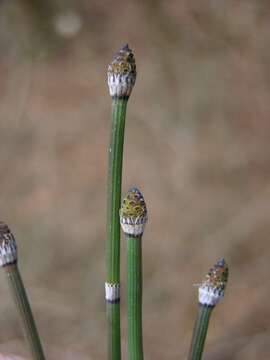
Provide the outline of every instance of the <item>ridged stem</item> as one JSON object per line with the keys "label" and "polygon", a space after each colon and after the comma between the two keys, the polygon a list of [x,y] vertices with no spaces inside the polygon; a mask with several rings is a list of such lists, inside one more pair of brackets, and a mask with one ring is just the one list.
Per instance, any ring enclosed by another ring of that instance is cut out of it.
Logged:
{"label": "ridged stem", "polygon": [[115,303],[111,303],[107,302],[106,307],[107,314],[108,330],[108,354],[110,359],[121,359],[121,341],[120,320],[120,302]]}
{"label": "ridged stem", "polygon": [[201,360],[205,342],[209,324],[209,321],[213,308],[208,306],[199,304],[198,307],[197,318],[195,323],[191,345],[188,360]]}
{"label": "ridged stem", "polygon": [[27,296],[20,273],[17,264],[13,264],[4,267],[7,275],[9,286],[21,320],[25,334],[26,338],[28,342],[31,353],[34,360],[45,360],[45,358],[40,340],[33,316]]}
{"label": "ridged stem", "polygon": [[114,99],[112,102],[112,113],[111,134],[109,152],[109,163],[107,193],[107,238],[107,282],[112,283],[119,283],[120,279],[120,234],[119,211],[121,203],[122,166],[123,158],[124,135],[127,100],[125,99]]}
{"label": "ridged stem", "polygon": [[[112,115],[111,134],[109,152],[109,166],[107,192],[107,277],[106,282],[112,285],[120,285],[120,233],[119,212],[121,201],[122,168],[125,122],[127,99],[119,99],[117,98],[112,100]],[[119,301],[111,302],[106,302],[106,308],[108,328],[108,356],[109,360],[121,360],[121,344],[120,321],[120,298]]]}
{"label": "ridged stem", "polygon": [[126,234],[127,248],[127,303],[128,325],[128,360],[143,360],[143,344],[142,321],[142,236],[135,236]]}

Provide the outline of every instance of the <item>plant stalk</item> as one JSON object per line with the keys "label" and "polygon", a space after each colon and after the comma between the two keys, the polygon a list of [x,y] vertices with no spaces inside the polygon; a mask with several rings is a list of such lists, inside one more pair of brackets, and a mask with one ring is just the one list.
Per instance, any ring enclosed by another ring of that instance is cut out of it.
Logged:
{"label": "plant stalk", "polygon": [[127,99],[113,99],[112,104],[112,112],[111,135],[109,151],[109,166],[108,175],[107,198],[107,220],[108,228],[107,257],[107,283],[120,283],[120,234],[119,211],[121,204],[121,195],[122,173],[123,152],[124,140],[125,122],[127,103]]}
{"label": "plant stalk", "polygon": [[42,347],[41,343],[35,323],[31,309],[28,299],[21,276],[17,264],[4,267],[8,278],[8,281],[12,296],[16,305],[24,330],[25,334],[33,359],[38,360],[45,360],[45,358]]}
{"label": "plant stalk", "polygon": [[143,360],[143,340],[142,317],[142,237],[144,230],[144,228],[148,218],[146,205],[142,193],[136,188],[131,188],[128,192],[123,201],[120,211],[120,222],[126,238],[127,246],[127,306],[128,328],[128,360]]}
{"label": "plant stalk", "polygon": [[45,360],[45,358],[40,340],[31,309],[26,292],[19,270],[18,265],[17,247],[15,238],[6,224],[0,221],[0,264],[5,271],[12,296],[18,311],[26,339],[29,345],[30,351],[34,360]]}
{"label": "plant stalk", "polygon": [[121,360],[121,339],[120,316],[120,234],[119,211],[121,202],[122,169],[123,157],[124,135],[127,103],[136,79],[136,67],[134,57],[132,52],[126,44],[114,57],[108,68],[108,81],[109,91],[112,98],[112,118],[110,142],[109,153],[109,165],[107,185],[107,241],[106,252],[107,270],[105,288],[106,309],[108,333],[108,360]]}
{"label": "plant stalk", "polygon": [[213,310],[221,299],[224,297],[225,289],[227,284],[229,271],[228,272],[228,267],[224,259],[221,259],[210,269],[206,276],[206,278],[199,287],[199,293],[198,291],[199,299],[197,318],[195,324],[189,353],[188,360],[201,360],[203,352],[209,324],[210,317]]}
{"label": "plant stalk", "polygon": [[127,306],[128,328],[128,360],[143,360],[143,344],[142,321],[142,236],[135,237],[132,235],[126,235],[127,249]]}
{"label": "plant stalk", "polygon": [[198,307],[197,317],[194,328],[193,334],[188,360],[200,360],[202,356],[203,351],[206,337],[208,329],[209,322],[213,307],[208,307],[204,305],[199,304]]}

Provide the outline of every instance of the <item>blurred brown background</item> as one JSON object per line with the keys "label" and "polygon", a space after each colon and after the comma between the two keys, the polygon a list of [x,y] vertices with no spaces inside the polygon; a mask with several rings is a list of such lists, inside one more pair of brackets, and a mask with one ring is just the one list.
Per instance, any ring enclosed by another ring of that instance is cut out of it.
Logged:
{"label": "blurred brown background", "polygon": [[[123,191],[136,184],[143,191],[148,205],[149,221],[144,238],[144,332],[146,359],[184,359],[187,355],[196,311],[197,291],[193,284],[200,282],[210,266],[221,257],[225,257],[230,267],[230,278],[225,299],[214,312],[207,340],[205,358],[211,360],[270,359],[269,261],[270,209],[270,162],[269,149],[270,127],[270,3],[266,1],[194,1],[120,1],[2,0],[0,4],[0,123],[1,219],[7,222],[18,240],[20,265],[49,359],[106,359],[106,329],[104,301],[107,148],[110,124],[110,100],[106,83],[106,68],[114,53],[127,41],[135,53],[138,72],[137,82],[129,102],[126,132]],[[27,355],[4,275],[0,275],[0,351]],[[125,278],[123,259],[123,357],[126,358]]]}

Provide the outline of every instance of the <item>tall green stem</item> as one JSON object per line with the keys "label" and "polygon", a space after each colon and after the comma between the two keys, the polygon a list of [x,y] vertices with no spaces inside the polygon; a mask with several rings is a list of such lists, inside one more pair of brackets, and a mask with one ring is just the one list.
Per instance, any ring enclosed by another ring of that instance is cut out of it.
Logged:
{"label": "tall green stem", "polygon": [[[119,211],[121,200],[122,167],[124,138],[125,120],[127,103],[127,99],[114,99],[112,103],[112,114],[111,135],[109,153],[109,169],[108,178],[107,201],[107,217],[108,232],[107,245],[107,277],[106,281],[109,285],[112,291],[117,291],[117,287],[120,288],[120,234]],[[107,298],[106,308],[108,327],[108,349],[109,359],[118,360],[121,358],[121,339],[120,316],[120,293],[118,288],[118,299],[113,293],[111,298]]]}
{"label": "tall green stem", "polygon": [[120,234],[119,211],[121,203],[122,166],[123,158],[123,154],[124,136],[127,99],[113,99],[112,104],[112,112],[111,135],[109,151],[109,167],[108,176],[107,199],[107,222],[108,226],[107,261],[107,282],[112,283],[118,283],[120,280]]}
{"label": "tall green stem", "polygon": [[206,276],[206,279],[202,283],[199,288],[199,302],[196,322],[195,323],[190,349],[188,357],[188,360],[201,360],[203,352],[209,324],[209,322],[212,311],[220,300],[224,297],[224,294],[228,279],[228,267],[224,259],[221,259],[211,268]]}
{"label": "tall green stem", "polygon": [[18,260],[17,255],[17,248],[16,241],[13,235],[10,231],[7,225],[0,221],[0,264],[5,270],[13,299],[14,299],[23,328],[32,356],[33,360],[45,360],[45,358],[42,347],[29,302],[17,264]]}
{"label": "tall green stem", "polygon": [[127,300],[128,334],[128,360],[143,360],[143,341],[142,318],[142,237],[147,219],[147,209],[142,193],[136,188],[132,188],[128,192],[124,199],[120,212],[120,219],[121,225],[126,237],[127,247]]}
{"label": "tall green stem", "polygon": [[126,235],[127,247],[127,306],[128,328],[128,360],[143,360],[143,344],[142,321],[142,245],[142,236],[136,237],[130,235]]}
{"label": "tall green stem", "polygon": [[136,79],[136,67],[134,57],[127,44],[114,56],[112,63],[108,66],[108,81],[109,91],[112,98],[112,117],[111,132],[109,152],[109,164],[107,194],[107,245],[106,249],[107,271],[105,287],[106,309],[108,333],[108,360],[121,360],[121,339],[120,316],[120,235],[119,212],[121,201],[122,167],[125,123],[127,103]]}

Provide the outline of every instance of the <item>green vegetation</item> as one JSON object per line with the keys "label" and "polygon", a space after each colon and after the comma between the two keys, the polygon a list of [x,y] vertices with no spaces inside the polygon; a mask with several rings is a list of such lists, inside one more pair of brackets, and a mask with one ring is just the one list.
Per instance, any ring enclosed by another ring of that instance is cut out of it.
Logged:
{"label": "green vegetation", "polygon": [[228,268],[226,263],[224,259],[221,259],[211,268],[206,277],[206,280],[200,285],[199,290],[199,300],[197,317],[194,328],[193,336],[189,353],[188,360],[200,360],[202,356],[203,351],[211,314],[217,303],[223,298],[226,286],[228,279]]}
{"label": "green vegetation", "polygon": [[114,57],[108,68],[108,81],[109,91],[112,98],[112,114],[111,135],[109,151],[109,163],[107,193],[107,277],[105,286],[107,307],[108,339],[108,355],[110,360],[119,360],[121,357],[120,315],[120,234],[119,211],[121,203],[122,167],[125,123],[127,103],[136,79],[136,67],[134,57],[132,52],[126,44]]}
{"label": "green vegetation", "polygon": [[[128,330],[128,360],[144,360],[143,347],[142,304],[143,283],[142,266],[142,238],[148,217],[146,205],[142,193],[135,187],[131,188],[123,199],[121,207],[122,188],[122,173],[124,138],[126,115],[128,101],[136,80],[136,66],[134,56],[128,45],[124,45],[117,53],[108,67],[108,80],[109,92],[112,99],[111,134],[110,138],[107,193],[107,242],[106,253],[107,267],[105,287],[105,292],[108,338],[108,360],[121,360],[120,289],[120,232],[121,226],[125,235],[127,260],[127,308]],[[34,360],[45,360],[41,343],[17,263],[17,247],[15,239],[6,224],[0,222],[0,265],[4,268],[16,306],[22,322],[24,331]],[[199,287],[199,297],[198,310],[188,360],[201,360],[212,311],[223,297],[228,279],[228,267],[224,259],[221,259],[210,269],[205,279]]]}
{"label": "green vegetation", "polygon": [[0,264],[5,270],[13,299],[16,305],[31,353],[34,360],[45,360],[45,358],[32,312],[21,276],[19,270],[17,263],[17,247],[15,239],[13,235],[10,231],[7,225],[1,222],[0,225]]}
{"label": "green vegetation", "polygon": [[121,225],[126,237],[127,257],[127,301],[128,335],[128,360],[143,360],[143,344],[142,321],[142,236],[144,231],[144,227],[147,221],[147,211],[144,199],[140,191],[136,188],[131,188],[123,200],[122,207],[120,211],[120,219]]}

